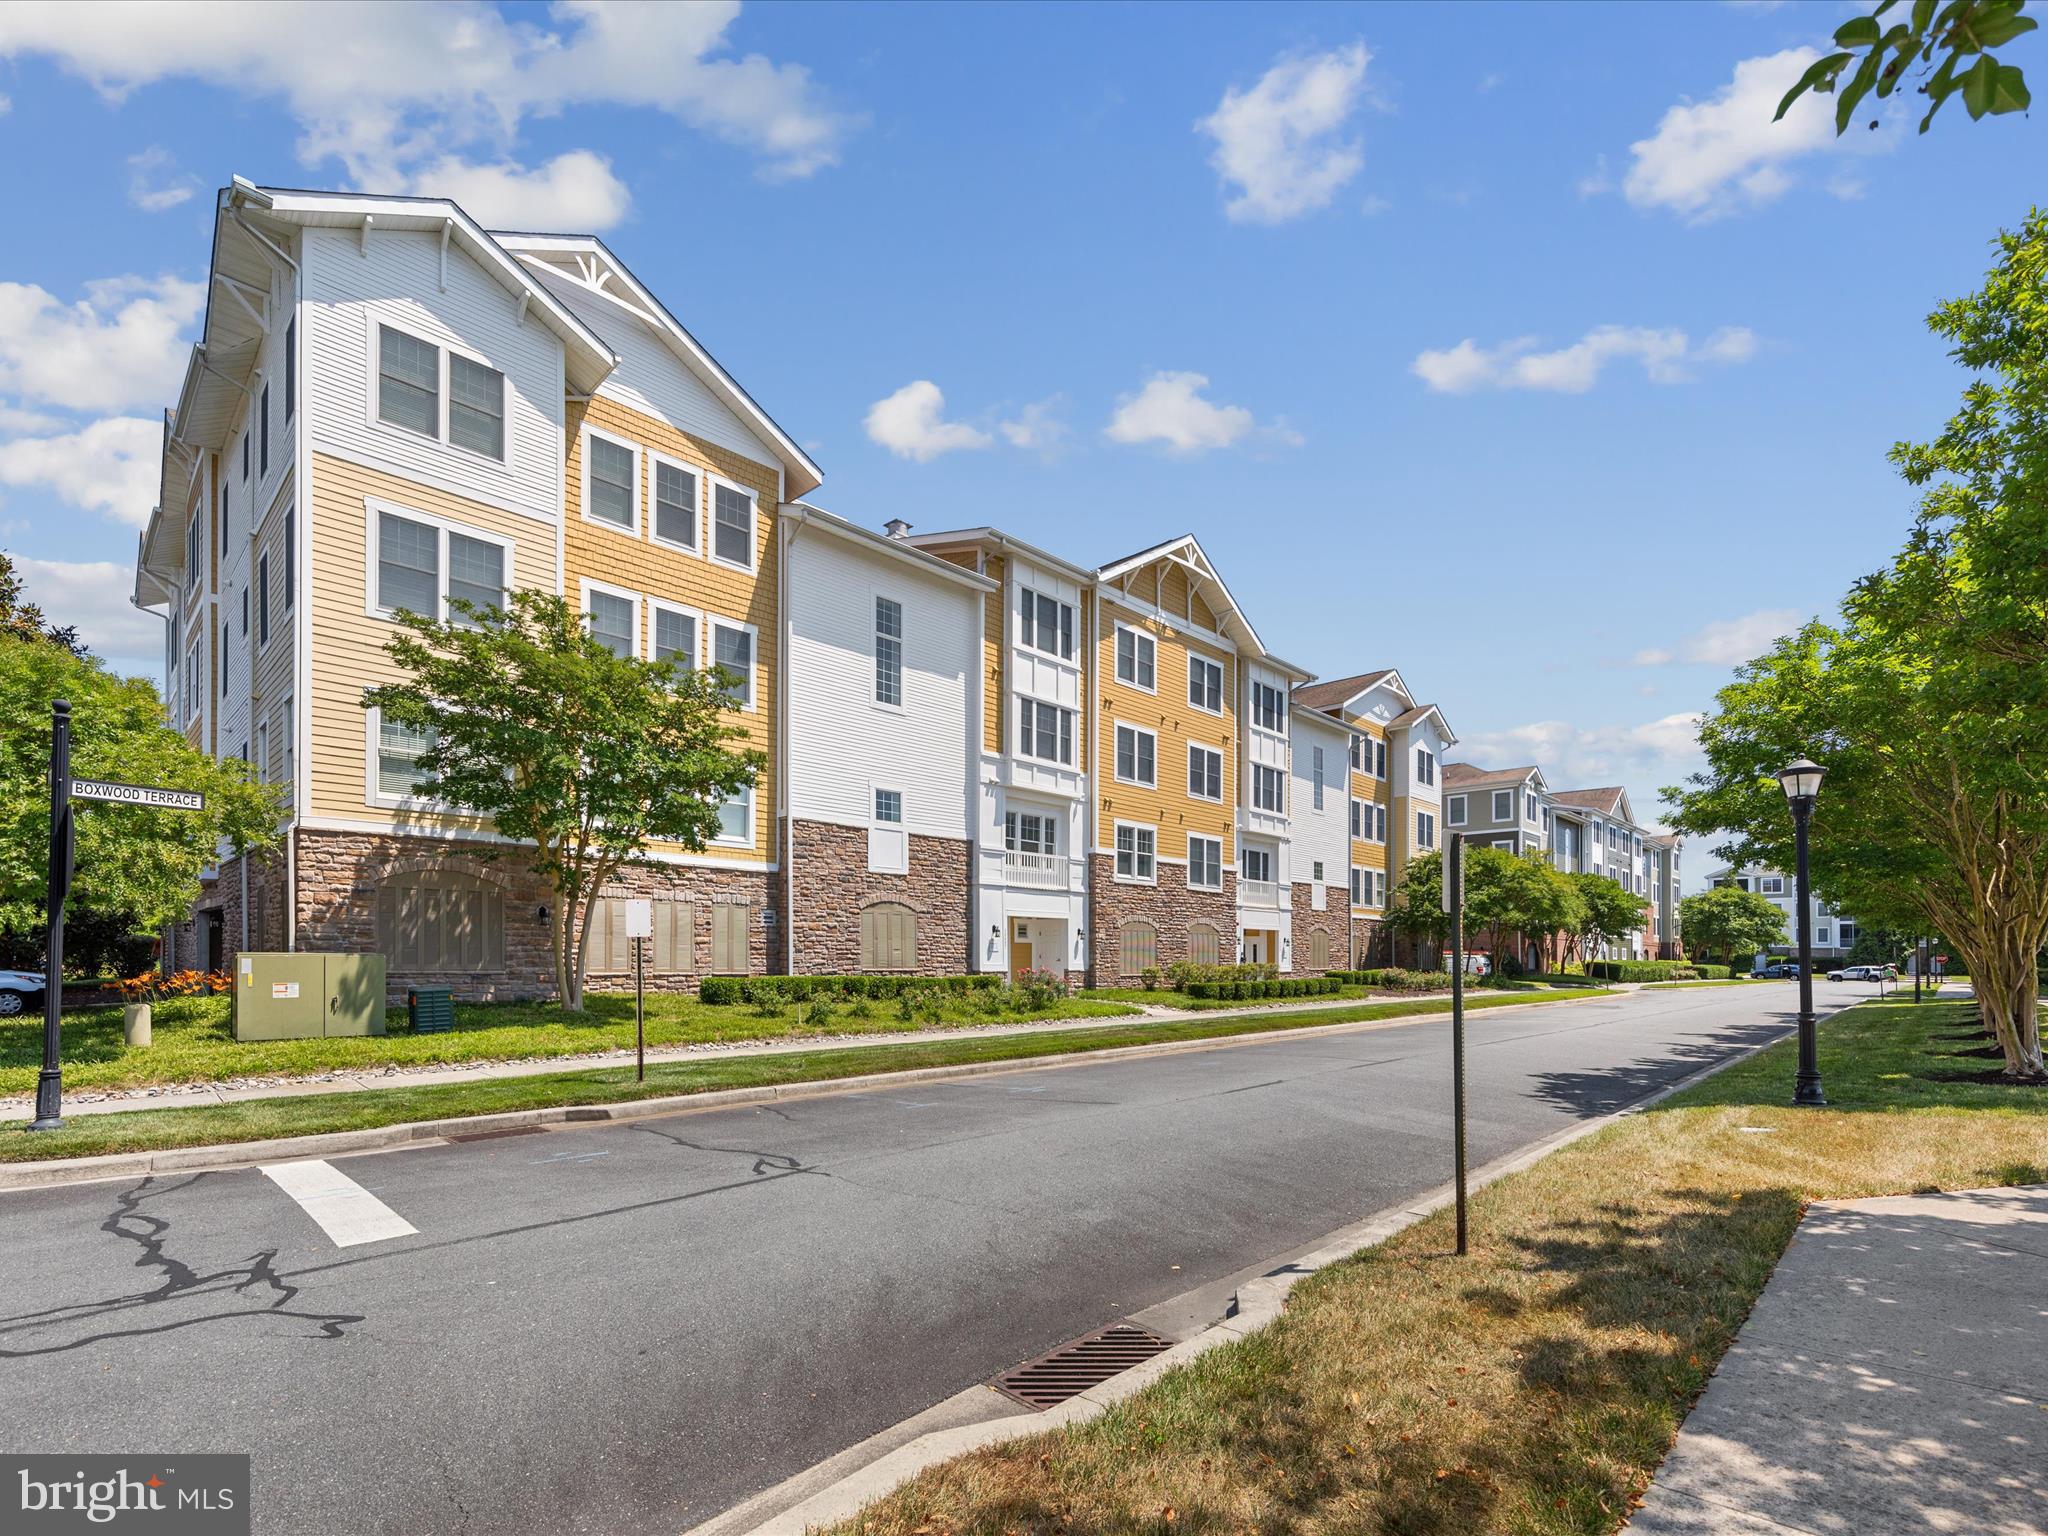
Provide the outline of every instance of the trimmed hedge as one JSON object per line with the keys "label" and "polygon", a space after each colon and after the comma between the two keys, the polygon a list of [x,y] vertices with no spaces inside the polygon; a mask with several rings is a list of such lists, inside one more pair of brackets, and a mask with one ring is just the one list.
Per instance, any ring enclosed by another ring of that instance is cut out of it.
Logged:
{"label": "trimmed hedge", "polygon": [[1696,971],[1698,979],[1709,980],[1724,980],[1732,978],[1733,971],[1731,966],[1702,963],[1694,963],[1692,968]]}
{"label": "trimmed hedge", "polygon": [[1198,1000],[1249,1000],[1327,995],[1338,992],[1345,983],[1337,978],[1343,973],[1330,973],[1320,977],[1245,981],[1190,981],[1183,987],[1189,997]]}
{"label": "trimmed hedge", "polygon": [[1448,989],[1450,980],[1448,972],[1413,970],[1390,967],[1326,973],[1345,984],[1411,991],[1430,991]]}
{"label": "trimmed hedge", "polygon": [[699,985],[699,1001],[711,1005],[792,1003],[822,997],[834,1000],[863,998],[891,1000],[912,989],[930,989],[962,994],[999,988],[1006,978],[996,973],[926,976],[892,974],[872,975],[816,975],[743,977],[721,976],[704,978]]}
{"label": "trimmed hedge", "polygon": [[[1595,960],[1587,964],[1587,976],[1602,980],[1637,983],[1701,979],[1701,969],[1690,962],[1664,961],[1629,961]],[[1721,968],[1725,977],[1727,968]]]}

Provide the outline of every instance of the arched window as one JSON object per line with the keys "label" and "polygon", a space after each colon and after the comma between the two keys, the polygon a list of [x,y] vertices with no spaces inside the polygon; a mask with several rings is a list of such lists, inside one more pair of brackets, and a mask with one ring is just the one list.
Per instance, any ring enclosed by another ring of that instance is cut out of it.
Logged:
{"label": "arched window", "polygon": [[909,907],[896,903],[878,903],[864,909],[861,914],[861,966],[864,971],[912,971],[916,964],[916,915]]}
{"label": "arched window", "polygon": [[1309,965],[1316,970],[1328,969],[1330,962],[1330,936],[1326,929],[1313,929],[1309,936]]}
{"label": "arched window", "polygon": [[1151,923],[1140,921],[1131,921],[1122,926],[1119,932],[1119,976],[1138,976],[1148,969],[1155,969],[1157,964],[1157,932]]}
{"label": "arched window", "polygon": [[471,872],[428,868],[391,874],[380,884],[376,898],[375,942],[393,972],[470,974],[504,970],[504,894],[498,885]]}
{"label": "arched window", "polygon": [[1188,959],[1191,964],[1209,966],[1222,964],[1221,932],[1209,923],[1194,923],[1188,930]]}

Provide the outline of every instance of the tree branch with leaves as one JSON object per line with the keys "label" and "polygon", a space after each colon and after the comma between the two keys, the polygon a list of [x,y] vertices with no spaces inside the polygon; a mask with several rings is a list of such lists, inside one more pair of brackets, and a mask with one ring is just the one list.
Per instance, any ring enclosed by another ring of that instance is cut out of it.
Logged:
{"label": "tree branch with leaves", "polygon": [[1923,79],[1919,91],[1930,99],[1918,130],[1925,134],[1945,100],[1959,92],[1972,119],[2027,110],[2031,97],[2020,69],[1997,58],[1994,51],[2037,27],[2036,21],[2023,15],[2026,0],[1915,0],[1901,12],[1902,0],[1883,0],[1871,14],[1851,18],[1834,31],[1835,50],[1813,63],[1782,99],[1772,121],[1781,120],[1803,94],[1835,94],[1837,137],[1847,130],[1859,103],[1867,97],[1888,98],[1912,75]]}

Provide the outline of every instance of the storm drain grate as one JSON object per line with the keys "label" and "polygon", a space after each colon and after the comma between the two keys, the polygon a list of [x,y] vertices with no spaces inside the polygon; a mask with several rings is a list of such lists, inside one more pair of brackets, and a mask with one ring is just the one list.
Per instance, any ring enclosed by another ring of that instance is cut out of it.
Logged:
{"label": "storm drain grate", "polygon": [[1002,1374],[993,1384],[997,1389],[1032,1408],[1042,1410],[1061,1404],[1119,1373],[1152,1358],[1172,1347],[1171,1341],[1131,1324],[1119,1324],[1086,1336]]}
{"label": "storm drain grate", "polygon": [[445,1139],[453,1143],[467,1143],[531,1135],[544,1134],[547,1128],[540,1126],[528,1126],[488,1130],[477,1132],[451,1134]]}

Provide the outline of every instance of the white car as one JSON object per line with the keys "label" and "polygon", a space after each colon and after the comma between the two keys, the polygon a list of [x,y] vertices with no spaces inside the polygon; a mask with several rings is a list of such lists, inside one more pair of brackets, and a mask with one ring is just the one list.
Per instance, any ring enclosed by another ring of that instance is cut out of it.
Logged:
{"label": "white car", "polygon": [[46,981],[45,974],[14,970],[0,970],[0,1018],[17,1017],[42,1004]]}
{"label": "white car", "polygon": [[1884,979],[1895,979],[1897,975],[1896,969],[1888,965],[1865,965],[1850,966],[1827,973],[1830,981],[1862,981]]}

